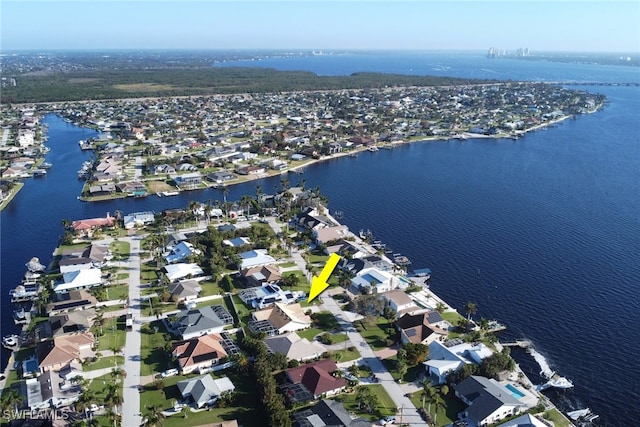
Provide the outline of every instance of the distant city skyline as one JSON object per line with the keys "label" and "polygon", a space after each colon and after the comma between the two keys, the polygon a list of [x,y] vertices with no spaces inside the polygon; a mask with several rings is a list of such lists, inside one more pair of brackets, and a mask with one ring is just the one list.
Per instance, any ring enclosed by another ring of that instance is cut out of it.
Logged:
{"label": "distant city skyline", "polygon": [[13,50],[104,49],[256,49],[329,50],[475,50],[528,48],[532,51],[552,51],[640,53],[640,2],[635,0],[617,1],[437,1],[433,0],[395,1],[269,1],[173,1],[53,1],[3,0],[0,6],[0,49],[4,52]]}

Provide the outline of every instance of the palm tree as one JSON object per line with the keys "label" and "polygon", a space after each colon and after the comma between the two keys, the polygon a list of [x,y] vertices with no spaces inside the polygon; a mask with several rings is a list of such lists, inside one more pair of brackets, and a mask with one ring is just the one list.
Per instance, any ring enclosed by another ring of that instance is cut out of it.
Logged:
{"label": "palm tree", "polygon": [[434,424],[437,425],[437,420],[438,410],[443,408],[445,403],[443,399],[440,395],[436,394],[436,395],[433,401],[435,414],[434,412]]}
{"label": "palm tree", "polygon": [[425,399],[427,400],[429,404],[427,413],[428,412],[430,413],[431,404],[435,398],[437,394],[437,390],[433,386],[430,381],[426,380],[423,383],[422,406],[424,409],[424,403]]}
{"label": "palm tree", "polygon": [[12,388],[3,392],[0,401],[0,407],[2,408],[2,412],[8,411],[12,409],[18,412],[18,406],[22,403],[24,399],[21,393],[16,389]]}
{"label": "palm tree", "polygon": [[470,320],[472,315],[476,314],[477,312],[477,305],[473,302],[470,301],[465,304],[464,309],[464,310],[467,314],[467,320]]}
{"label": "palm tree", "polygon": [[162,410],[161,406],[156,404],[152,404],[152,405],[147,406],[148,413],[147,411],[146,417],[147,425],[161,427],[164,425],[164,420],[165,416],[162,414]]}

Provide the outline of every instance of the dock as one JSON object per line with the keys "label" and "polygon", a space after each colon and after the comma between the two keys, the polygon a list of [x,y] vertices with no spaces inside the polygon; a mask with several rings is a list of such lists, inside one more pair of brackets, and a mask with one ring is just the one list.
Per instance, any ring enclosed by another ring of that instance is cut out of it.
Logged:
{"label": "dock", "polygon": [[501,343],[502,346],[511,347],[518,347],[526,349],[532,346],[532,342],[530,340],[522,339],[523,340],[518,340],[511,342]]}

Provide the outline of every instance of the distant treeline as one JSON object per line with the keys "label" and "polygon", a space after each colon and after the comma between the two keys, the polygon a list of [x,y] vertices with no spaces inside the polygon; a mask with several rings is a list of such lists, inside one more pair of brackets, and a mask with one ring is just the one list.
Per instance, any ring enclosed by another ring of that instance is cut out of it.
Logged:
{"label": "distant treeline", "polygon": [[349,76],[319,76],[311,72],[299,71],[283,71],[261,68],[212,68],[191,69],[113,70],[86,70],[50,73],[39,75],[30,74],[26,75],[6,76],[15,78],[15,86],[9,81],[4,82],[0,98],[2,104],[17,103],[70,101],[151,97],[186,96],[219,94],[280,92],[309,90],[361,89],[397,86],[427,86],[487,83],[492,81],[429,76],[417,76],[371,73],[355,73]]}

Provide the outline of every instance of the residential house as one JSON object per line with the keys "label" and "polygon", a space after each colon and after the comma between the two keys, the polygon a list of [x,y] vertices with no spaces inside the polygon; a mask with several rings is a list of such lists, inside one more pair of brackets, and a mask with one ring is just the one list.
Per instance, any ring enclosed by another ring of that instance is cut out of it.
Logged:
{"label": "residential house", "polygon": [[176,175],[172,177],[176,185],[180,188],[190,189],[198,187],[202,184],[202,176],[200,172],[191,172],[180,175]]}
{"label": "residential house", "polygon": [[252,313],[253,321],[249,322],[249,329],[255,332],[264,332],[269,336],[306,329],[310,327],[312,322],[310,317],[304,313],[303,309],[298,303],[286,305],[277,301],[276,303],[269,307]]}
{"label": "residential house", "polygon": [[178,263],[186,260],[193,254],[198,254],[201,252],[199,250],[195,249],[191,243],[183,241],[173,247],[168,254],[164,256],[165,260],[170,264]]}
{"label": "residential house", "polygon": [[176,173],[176,171],[174,167],[168,164],[160,164],[152,167],[152,172],[157,175],[160,174],[168,174],[172,175]]}
{"label": "residential house", "polygon": [[266,171],[264,167],[248,165],[249,166],[241,166],[237,168],[236,168],[235,172],[241,175],[260,175],[265,173]]}
{"label": "residential house", "polygon": [[116,185],[120,192],[124,193],[130,196],[137,197],[143,197],[148,195],[147,190],[143,182],[123,182]]}
{"label": "residential house", "polygon": [[95,341],[92,332],[85,331],[81,333],[71,334],[54,337],[53,339],[39,342],[36,347],[36,354],[40,371],[43,372],[50,370],[59,370],[68,364],[75,360],[83,360],[87,358],[95,356],[92,347]]}
{"label": "residential house", "polygon": [[522,409],[520,402],[512,396],[512,392],[499,384],[494,380],[479,376],[470,376],[455,386],[455,395],[463,401],[468,406],[461,414],[463,418],[468,418],[479,426],[486,426],[496,423],[504,418],[519,414]]}
{"label": "residential house", "polygon": [[180,371],[184,374],[188,374],[200,369],[210,367],[219,363],[220,359],[226,358],[228,354],[223,346],[223,340],[222,335],[214,333],[181,341],[174,343],[171,355],[177,359]]}
{"label": "residential house", "polygon": [[523,414],[523,415],[505,422],[499,425],[499,427],[548,427],[547,424],[534,416],[530,414]]}
{"label": "residential house", "polygon": [[[284,393],[285,397],[293,403],[307,400],[318,399],[322,397],[335,395],[343,391],[346,386],[346,382],[344,378],[336,377],[331,374],[339,369],[336,364],[332,359],[323,359],[313,363],[303,365],[285,370],[285,375],[289,383],[281,387]],[[302,396],[296,396],[297,388]],[[307,399],[301,398],[303,396],[308,397]]]}
{"label": "residential house", "polygon": [[357,274],[351,281],[353,286],[363,292],[376,292],[380,294],[396,288],[397,286],[396,280],[394,276],[386,271],[382,271],[374,267],[366,268],[357,273]]}
{"label": "residential house", "polygon": [[251,244],[250,239],[247,237],[238,237],[236,238],[223,240],[222,244],[225,246],[232,247],[240,247],[242,246]]}
{"label": "residential house", "polygon": [[415,303],[407,294],[406,292],[400,289],[395,289],[390,291],[384,292],[381,296],[386,302],[387,305],[399,316],[405,313],[409,313],[420,309]]}
{"label": "residential house", "polygon": [[113,227],[115,224],[115,218],[110,216],[108,212],[105,218],[96,218],[77,220],[72,222],[71,227],[73,231],[86,236],[90,236],[95,229],[105,227]]}
{"label": "residential house", "polygon": [[177,332],[184,341],[192,338],[210,334],[222,332],[225,326],[233,324],[233,318],[223,306],[219,305],[215,305],[184,311],[179,314],[171,325]]}
{"label": "residential house", "polygon": [[349,235],[349,228],[345,225],[336,226],[317,228],[313,231],[317,244],[326,244],[329,242],[337,241]]}
{"label": "residential house", "polygon": [[226,170],[221,170],[223,171],[214,172],[207,175],[206,179],[217,184],[222,184],[238,179],[238,178],[233,172]]}
{"label": "residential house", "polygon": [[320,426],[343,427],[370,427],[372,422],[361,417],[353,419],[349,413],[340,402],[334,400],[322,399],[319,403],[313,406],[297,412],[293,413],[293,427],[316,427]]}
{"label": "residential house", "polygon": [[53,292],[60,293],[64,293],[78,289],[85,289],[100,285],[103,283],[101,270],[96,268],[91,268],[91,269],[68,271],[70,272],[63,273],[63,281],[54,285]]}
{"label": "residential house", "polygon": [[296,302],[298,298],[304,294],[299,291],[285,291],[275,284],[267,284],[262,286],[244,289],[240,291],[238,295],[245,304],[253,308],[258,308],[262,309],[275,303],[292,304]]}
{"label": "residential house", "polygon": [[96,312],[94,308],[89,308],[91,309],[79,310],[50,316],[47,321],[43,323],[44,327],[44,333],[47,337],[64,335],[66,334],[87,331],[91,328],[96,317]]}
{"label": "residential house", "polygon": [[193,403],[199,408],[214,405],[218,398],[225,393],[229,393],[234,391],[235,387],[229,378],[226,377],[215,379],[209,374],[205,374],[191,379],[180,381],[176,384],[181,394],[182,398]]}
{"label": "residential house", "polygon": [[123,220],[125,229],[132,229],[136,227],[140,227],[151,224],[155,221],[155,217],[153,212],[148,211],[142,212],[132,213],[124,216]]}
{"label": "residential house", "polygon": [[171,264],[164,266],[166,273],[169,282],[174,282],[181,279],[189,277],[196,278],[203,275],[204,271],[195,263],[179,263],[175,264]]}
{"label": "residential house", "polygon": [[240,270],[245,270],[253,267],[272,264],[276,264],[276,260],[273,257],[269,255],[267,249],[256,249],[250,251],[244,252],[238,255],[241,257]]}
{"label": "residential house", "polygon": [[97,303],[97,299],[87,291],[83,289],[78,290],[72,290],[64,294],[58,294],[58,301],[47,304],[46,309],[50,316],[73,311],[89,309],[95,307]]}
{"label": "residential house", "polygon": [[326,350],[322,345],[314,341],[310,342],[307,338],[301,338],[296,332],[269,337],[263,340],[270,353],[284,354],[288,360],[295,360],[302,362],[307,360],[319,358]]}
{"label": "residential house", "polygon": [[442,343],[437,340],[433,340],[429,345],[429,358],[424,364],[431,381],[434,384],[441,384],[446,382],[446,378],[449,374],[459,370],[463,365],[473,363],[479,365],[483,359],[491,355],[492,351],[482,343],[473,344],[465,343],[459,340],[454,340]]}
{"label": "residential house", "polygon": [[410,313],[406,313],[396,320],[395,325],[400,335],[402,343],[429,344],[434,341],[445,341],[448,333],[442,317],[437,311],[430,311],[414,314]]}
{"label": "residential house", "polygon": [[247,285],[258,287],[268,284],[279,282],[282,278],[280,271],[277,265],[263,265],[250,268],[241,272],[240,273],[240,277],[246,281]]}
{"label": "residential house", "polygon": [[175,302],[182,303],[186,302],[191,301],[197,298],[202,289],[198,281],[194,280],[184,280],[184,281],[168,284],[168,290],[172,297]]}

